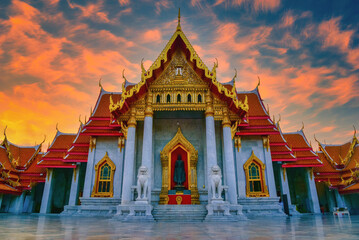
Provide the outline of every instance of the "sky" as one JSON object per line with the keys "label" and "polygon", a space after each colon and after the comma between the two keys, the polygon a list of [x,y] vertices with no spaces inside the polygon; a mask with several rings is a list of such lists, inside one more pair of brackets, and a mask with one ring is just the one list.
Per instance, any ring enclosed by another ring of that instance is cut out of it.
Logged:
{"label": "sky", "polygon": [[104,90],[121,92],[123,68],[128,81],[137,83],[140,79],[142,57],[146,70],[158,56],[176,29],[178,8],[181,7],[181,25],[183,31],[205,64],[211,69],[216,58],[218,59],[217,80],[224,82],[230,81],[237,69],[237,91],[250,91],[256,88],[259,76],[261,80],[259,90],[265,105],[269,107],[271,116],[278,120],[280,115],[282,132],[292,132],[301,129],[303,121],[305,133],[316,149],[313,138],[314,134],[323,143],[343,143],[349,141],[353,135],[353,124],[359,131],[359,1],[304,0],[298,1],[276,0],[193,0],[189,1],[107,0],[0,0],[0,132],[7,126],[6,132],[9,140],[20,145],[33,145],[40,142],[47,136],[47,142],[52,140],[56,132],[57,122],[59,131],[77,133],[80,117],[83,121],[95,104],[100,90],[98,82],[101,77]]}

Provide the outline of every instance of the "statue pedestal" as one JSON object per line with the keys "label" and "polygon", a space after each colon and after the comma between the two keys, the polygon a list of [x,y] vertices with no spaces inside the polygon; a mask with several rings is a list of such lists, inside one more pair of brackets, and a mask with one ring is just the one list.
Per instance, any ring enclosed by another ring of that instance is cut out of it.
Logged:
{"label": "statue pedestal", "polygon": [[220,198],[214,198],[210,201],[212,202],[206,206],[207,211],[208,211],[205,221],[216,221],[214,222],[223,221],[235,221],[244,220],[247,218],[243,215],[242,210],[242,206],[238,205],[232,205],[228,202]]}
{"label": "statue pedestal", "polygon": [[155,221],[152,215],[153,206],[149,204],[147,200],[140,200],[124,205],[118,205],[117,208],[117,213],[114,218],[114,219],[126,222],[136,222],[140,221],[149,222]]}

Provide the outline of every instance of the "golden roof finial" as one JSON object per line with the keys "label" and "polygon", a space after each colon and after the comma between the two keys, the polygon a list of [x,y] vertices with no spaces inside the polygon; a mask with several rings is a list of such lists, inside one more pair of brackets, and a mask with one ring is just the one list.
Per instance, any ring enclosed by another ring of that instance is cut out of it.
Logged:
{"label": "golden roof finial", "polygon": [[258,76],[257,75],[258,79],[258,83],[256,87],[257,89],[259,87],[261,82],[260,81],[260,77]]}
{"label": "golden roof finial", "polygon": [[299,130],[302,131],[304,130],[304,122],[302,120],[302,128]]}
{"label": "golden roof finial", "polygon": [[7,124],[4,129],[4,136],[6,140],[6,136]]}
{"label": "golden roof finial", "polygon": [[144,66],[143,62],[144,58],[142,58],[141,63],[141,70],[143,75],[146,71],[144,67]]}
{"label": "golden roof finial", "polygon": [[60,132],[58,128],[58,122],[56,125],[56,129],[59,133]]}
{"label": "golden roof finial", "polygon": [[267,104],[267,113],[269,117],[270,115],[270,111],[269,104]]}
{"label": "golden roof finial", "polygon": [[235,85],[237,76],[237,72],[236,68],[234,68],[235,72],[235,74],[233,78],[233,83],[232,92],[235,92],[236,90],[236,83]]}
{"label": "golden roof finial", "polygon": [[46,140],[46,135],[44,135],[44,140],[39,144],[42,145]]}
{"label": "golden roof finial", "polygon": [[354,134],[353,138],[356,138],[356,129],[354,124],[353,126],[354,130]]}
{"label": "golden roof finial", "polygon": [[83,124],[81,120],[81,113],[79,116],[79,121],[81,125]]}
{"label": "golden roof finial", "polygon": [[181,30],[180,19],[181,18],[180,13],[180,9],[179,7],[178,14],[178,21],[177,30]]}
{"label": "golden roof finial", "polygon": [[101,83],[102,77],[100,77],[99,82],[99,86],[101,89],[102,91],[103,89],[103,87]]}
{"label": "golden roof finial", "polygon": [[277,122],[277,124],[278,126],[281,120],[281,115],[279,113],[279,118]]}
{"label": "golden roof finial", "polygon": [[[92,105],[90,108],[90,118],[92,116],[93,112]],[[85,122],[86,124],[86,119]],[[86,116],[85,115],[85,117],[86,117]]]}

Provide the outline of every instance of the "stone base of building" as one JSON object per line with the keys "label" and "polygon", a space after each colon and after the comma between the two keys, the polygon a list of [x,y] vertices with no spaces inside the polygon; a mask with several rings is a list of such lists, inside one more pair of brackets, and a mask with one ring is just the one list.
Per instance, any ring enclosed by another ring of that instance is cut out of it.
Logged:
{"label": "stone base of building", "polygon": [[205,221],[217,222],[224,221],[235,221],[244,220],[247,218],[243,215],[242,210],[242,206],[240,205],[231,205],[229,202],[216,200],[207,205],[206,208],[208,212],[206,216]]}
{"label": "stone base of building", "polygon": [[242,210],[244,215],[249,216],[259,216],[263,215],[274,216],[286,216],[282,209],[282,207],[279,203],[279,197],[271,197],[267,198],[242,198],[238,200],[238,203],[243,206]]}
{"label": "stone base of building", "polygon": [[152,215],[153,206],[147,203],[147,201],[139,201],[141,202],[136,201],[125,205],[118,205],[117,208],[117,212],[113,219],[126,222],[139,222],[144,221],[149,222],[154,221],[154,219]]}
{"label": "stone base of building", "polygon": [[65,215],[77,215],[82,216],[80,215],[91,216],[114,216],[117,212],[117,207],[120,203],[122,199],[104,198],[80,198],[81,204],[82,205],[70,206],[68,205],[64,207],[64,211],[60,214]]}

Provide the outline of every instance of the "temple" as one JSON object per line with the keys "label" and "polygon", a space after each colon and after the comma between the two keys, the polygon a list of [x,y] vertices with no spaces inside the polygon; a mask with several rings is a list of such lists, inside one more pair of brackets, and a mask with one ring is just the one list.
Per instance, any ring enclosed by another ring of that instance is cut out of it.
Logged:
{"label": "temple", "polygon": [[[141,65],[141,80],[136,84],[128,81],[125,76],[121,92],[106,92],[100,84],[100,92],[88,120],[80,124],[77,133],[63,133],[58,130],[46,153],[41,153],[41,144],[33,147],[20,147],[8,142],[6,134],[0,149],[0,192],[1,212],[20,213],[24,212],[59,213],[64,215],[109,216],[121,221],[169,221],[173,220],[206,221],[232,221],[245,220],[247,216],[284,216],[288,214],[331,212],[336,207],[349,207],[354,214],[359,208],[357,190],[359,159],[358,141],[354,134],[352,142],[339,146],[325,145],[318,142],[320,151],[315,152],[304,134],[304,126],[298,132],[286,133],[282,132],[279,121],[272,119],[260,96],[259,85],[252,91],[238,92],[235,86],[236,74],[230,82],[222,83],[216,73],[218,62],[210,69],[202,61],[181,29],[179,14],[177,28],[162,52],[147,70]],[[349,196],[345,202],[342,196],[344,194]]]}

